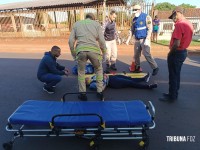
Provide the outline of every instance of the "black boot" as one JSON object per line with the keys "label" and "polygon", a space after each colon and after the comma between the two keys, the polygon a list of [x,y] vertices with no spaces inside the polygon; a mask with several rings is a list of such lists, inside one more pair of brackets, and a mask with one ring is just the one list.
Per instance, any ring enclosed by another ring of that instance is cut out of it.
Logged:
{"label": "black boot", "polygon": [[78,98],[82,101],[87,101],[87,95],[84,93],[82,93],[78,95]]}
{"label": "black boot", "polygon": [[111,70],[110,65],[111,64],[106,64],[106,68],[105,73],[109,74],[110,72],[110,68]]}
{"label": "black boot", "polygon": [[102,92],[97,92],[97,98],[98,98],[102,101],[104,101],[104,96]]}
{"label": "black boot", "polygon": [[158,85],[155,83],[153,84],[151,84],[149,85],[149,89],[157,88]]}
{"label": "black boot", "polygon": [[157,68],[153,69],[152,76],[158,75],[157,74],[159,70],[158,66]]}
{"label": "black boot", "polygon": [[114,65],[116,64],[112,64],[110,68],[115,71],[117,70],[116,66]]}

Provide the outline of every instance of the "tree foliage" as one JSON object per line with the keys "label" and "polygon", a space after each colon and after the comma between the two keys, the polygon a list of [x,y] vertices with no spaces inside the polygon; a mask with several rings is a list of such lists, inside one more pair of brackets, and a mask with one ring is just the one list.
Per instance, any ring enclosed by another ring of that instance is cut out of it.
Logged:
{"label": "tree foliage", "polygon": [[[164,11],[171,10],[175,9],[176,5],[166,2],[162,2],[164,3],[160,3],[156,4],[155,9]],[[178,5],[184,8],[195,8],[197,7],[189,4],[184,4],[184,3],[180,5]]]}
{"label": "tree foliage", "polygon": [[184,8],[195,8],[197,7],[189,4],[182,3],[181,5],[178,5]]}
{"label": "tree foliage", "polygon": [[169,2],[162,2],[164,3],[160,3],[156,4],[155,9],[159,10],[168,11],[166,10],[171,10],[175,9],[176,5],[168,3]]}

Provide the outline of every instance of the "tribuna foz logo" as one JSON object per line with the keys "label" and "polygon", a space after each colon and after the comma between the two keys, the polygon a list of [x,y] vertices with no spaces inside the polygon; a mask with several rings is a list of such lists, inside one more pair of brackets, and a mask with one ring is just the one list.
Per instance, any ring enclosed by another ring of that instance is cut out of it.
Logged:
{"label": "tribuna foz logo", "polygon": [[167,142],[195,142],[195,136],[166,136]]}

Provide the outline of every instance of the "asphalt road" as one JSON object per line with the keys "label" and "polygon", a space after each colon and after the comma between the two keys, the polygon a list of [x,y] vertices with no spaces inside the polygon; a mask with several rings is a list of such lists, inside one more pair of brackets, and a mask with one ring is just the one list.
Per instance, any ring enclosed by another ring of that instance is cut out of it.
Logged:
{"label": "asphalt road", "polygon": [[[160,68],[159,74],[156,76],[151,78],[151,82],[158,82],[158,88],[153,90],[145,90],[129,88],[125,89],[106,89],[105,96],[106,101],[113,100],[133,100],[137,99],[146,102],[150,100],[152,101],[156,109],[156,128],[147,132],[150,137],[150,141],[149,150],[198,150],[200,146],[200,121],[199,117],[200,111],[200,62],[200,58],[197,54],[193,56],[189,56],[182,68],[181,81],[181,87],[179,97],[179,99],[173,103],[167,103],[161,102],[157,99],[162,96],[162,92],[167,92],[168,86],[168,75],[166,59],[165,57],[161,58],[155,58]],[[25,101],[30,99],[39,100],[52,100],[59,101],[65,92],[73,92],[78,91],[77,83],[77,79],[75,76],[71,76],[63,78],[62,82],[58,84],[55,94],[49,95],[42,90],[42,84],[37,80],[36,75],[38,65],[42,56],[42,53],[34,54],[18,54],[0,53],[0,113],[1,117],[0,122],[0,144],[9,141],[12,137],[12,133],[6,132],[5,127],[7,123],[7,118],[13,113],[15,109]],[[27,137],[25,138],[20,138],[15,141],[13,150],[74,150],[87,150],[89,141],[84,139],[60,137],[49,138],[43,137]],[[103,150],[133,150],[137,149],[138,141],[128,140],[110,140],[101,142],[100,149]],[[116,66],[119,68],[119,72],[124,71],[128,71],[128,67],[131,60],[130,56],[119,56],[119,60]],[[179,142],[167,142],[167,136],[195,136],[195,141]],[[71,69],[74,63],[69,55],[64,53],[59,62]],[[147,72],[151,70],[146,61],[142,61],[142,69]],[[71,100],[78,100],[74,96]],[[91,100],[95,100],[92,97]],[[1,146],[0,149],[4,149]]]}

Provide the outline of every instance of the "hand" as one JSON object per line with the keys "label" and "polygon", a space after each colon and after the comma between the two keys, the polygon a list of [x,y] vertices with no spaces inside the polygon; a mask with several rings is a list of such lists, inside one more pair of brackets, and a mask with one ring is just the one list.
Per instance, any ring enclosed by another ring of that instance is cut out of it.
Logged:
{"label": "hand", "polygon": [[69,74],[69,70],[67,69],[64,70],[66,76],[70,75]]}
{"label": "hand", "polygon": [[150,46],[150,40],[149,39],[145,39],[144,45],[149,46]]}
{"label": "hand", "polygon": [[171,50],[168,52],[168,56],[171,55],[173,55],[175,52],[175,50]]}
{"label": "hand", "polygon": [[64,71],[68,72],[69,74],[69,70],[65,68]]}
{"label": "hand", "polygon": [[72,55],[74,61],[76,61],[76,55]]}

